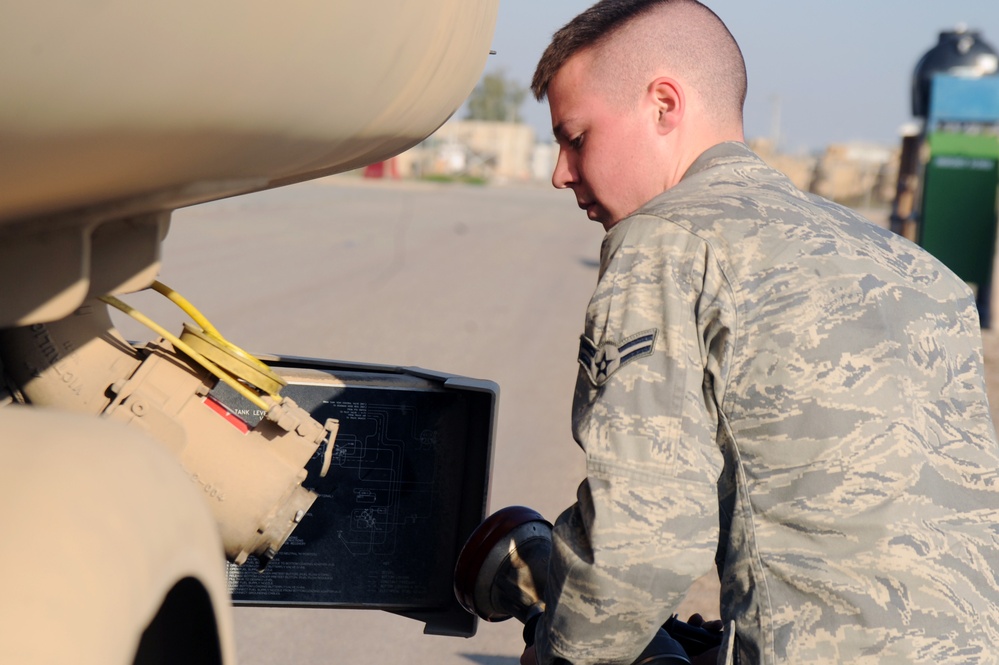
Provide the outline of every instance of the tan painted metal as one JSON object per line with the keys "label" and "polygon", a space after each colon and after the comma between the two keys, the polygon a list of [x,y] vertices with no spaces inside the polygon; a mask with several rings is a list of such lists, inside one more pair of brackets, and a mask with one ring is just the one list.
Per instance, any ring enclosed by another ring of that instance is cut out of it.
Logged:
{"label": "tan painted metal", "polygon": [[204,493],[219,528],[227,558],[241,565],[251,553],[267,561],[275,555],[316,498],[314,494],[300,486],[307,474],[303,468],[329,433],[289,399],[280,403],[252,429],[212,408],[208,393],[218,380],[164,342],[152,342],[137,350],[115,331],[106,306],[101,301],[89,301],[71,316],[59,321],[0,331],[0,355],[7,374],[30,404],[95,415],[135,425],[172,452]]}
{"label": "tan painted metal", "polygon": [[[160,267],[160,247],[169,227],[170,211],[106,220],[93,215],[38,220],[0,227],[0,284],[5,285],[0,310],[0,329],[59,319],[70,315],[88,297],[96,297],[109,293],[125,293],[145,288],[155,279]],[[0,155],[4,148],[0,142]]]}
{"label": "tan painted metal", "polygon": [[0,330],[0,360],[8,378],[12,380],[29,403],[60,408],[64,410],[93,415],[100,415],[111,402],[110,386],[122,382],[134,373],[141,363],[140,355],[114,328],[105,304],[92,300],[65,319],[47,324],[39,323],[23,328]]}
{"label": "tan painted metal", "polygon": [[214,610],[224,663],[234,660],[228,592],[221,572],[221,542],[210,512],[188,477],[169,453],[133,428],[56,410],[12,406],[4,409],[0,421],[0,489],[0,520],[8,542],[0,551],[3,591],[0,595],[0,662],[24,664],[71,663],[83,665],[131,665],[139,640],[172,588],[180,581],[191,577],[206,590]]}
{"label": "tan painted metal", "polygon": [[13,3],[6,7],[0,25],[0,174],[0,224],[125,201],[139,212],[160,210],[355,168],[396,154],[425,138],[461,105],[480,75],[488,55],[498,0],[394,0],[388,3],[353,0],[289,0],[285,2],[230,0],[133,3],[129,0],[61,0],[57,2]]}

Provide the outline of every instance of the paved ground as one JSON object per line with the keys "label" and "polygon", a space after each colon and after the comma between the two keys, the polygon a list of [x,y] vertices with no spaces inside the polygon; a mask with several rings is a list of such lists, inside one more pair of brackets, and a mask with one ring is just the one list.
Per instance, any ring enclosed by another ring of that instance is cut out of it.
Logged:
{"label": "paved ground", "polygon": [[[516,503],[530,505],[552,519],[572,501],[583,463],[568,430],[569,403],[576,370],[575,357],[584,308],[596,279],[596,260],[603,231],[577,210],[570,194],[545,187],[473,187],[400,183],[378,183],[342,176],[178,211],[166,242],[162,280],[188,297],[232,340],[251,350],[305,356],[419,366],[497,381],[502,386],[491,499],[492,509]],[[281,609],[237,609],[238,656],[243,665],[318,662],[365,662],[515,665],[520,651],[520,627],[513,622],[482,625],[471,640],[424,636],[419,623],[381,612]],[[182,317],[159,297],[140,294],[128,300],[177,331]],[[992,402],[999,405],[999,337],[989,332],[985,337]],[[694,592],[686,608],[710,611],[716,593],[709,582]],[[130,338],[148,337],[142,330],[125,321],[121,327]]]}

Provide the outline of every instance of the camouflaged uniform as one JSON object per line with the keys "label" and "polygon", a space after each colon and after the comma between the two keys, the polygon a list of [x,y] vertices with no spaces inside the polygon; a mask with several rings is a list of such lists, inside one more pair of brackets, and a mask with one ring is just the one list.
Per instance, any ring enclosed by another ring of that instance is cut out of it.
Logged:
{"label": "camouflaged uniform", "polygon": [[561,657],[575,663],[630,662],[714,557],[722,580],[722,617],[735,631],[742,663],[999,662],[999,453],[988,408],[977,314],[968,288],[927,253],[839,206],[801,192],[740,143],[724,143],[702,154],[679,184],[612,228],[603,244],[599,282],[587,312],[574,405],[573,432],[587,455],[587,477],[578,491],[578,503],[557,519],[545,618],[536,632],[540,663]]}

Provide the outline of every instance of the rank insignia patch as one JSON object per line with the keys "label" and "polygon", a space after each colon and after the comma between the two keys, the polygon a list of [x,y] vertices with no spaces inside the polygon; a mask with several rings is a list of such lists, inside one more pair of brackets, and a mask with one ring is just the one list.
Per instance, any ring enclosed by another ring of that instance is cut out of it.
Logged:
{"label": "rank insignia patch", "polygon": [[620,343],[608,342],[599,347],[583,334],[580,338],[578,361],[586,371],[592,383],[598,386],[603,385],[613,373],[622,366],[635,359],[647,356],[652,354],[657,333],[657,329],[652,329],[630,336]]}

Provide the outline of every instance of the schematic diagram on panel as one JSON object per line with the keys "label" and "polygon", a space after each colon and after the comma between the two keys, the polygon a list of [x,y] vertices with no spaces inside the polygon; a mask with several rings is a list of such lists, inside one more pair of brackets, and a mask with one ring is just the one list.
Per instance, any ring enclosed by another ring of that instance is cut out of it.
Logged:
{"label": "schematic diagram on panel", "polygon": [[338,525],[336,537],[352,555],[392,555],[399,545],[400,529],[417,527],[432,517],[433,496],[437,466],[436,455],[436,432],[420,428],[418,409],[408,405],[375,404],[368,402],[329,401],[324,405],[340,419],[340,430],[331,459],[331,470],[337,484],[336,498],[349,504],[341,507],[349,517]]}

